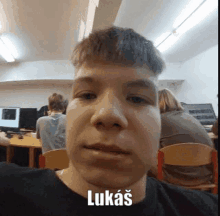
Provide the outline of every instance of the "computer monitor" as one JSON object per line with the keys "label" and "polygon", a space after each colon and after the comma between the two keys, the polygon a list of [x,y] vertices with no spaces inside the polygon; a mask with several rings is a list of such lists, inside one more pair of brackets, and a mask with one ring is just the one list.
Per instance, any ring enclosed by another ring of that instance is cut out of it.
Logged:
{"label": "computer monitor", "polygon": [[15,132],[19,131],[20,112],[20,108],[18,107],[0,107],[0,128],[1,130],[6,132],[9,131],[15,131]]}
{"label": "computer monitor", "polygon": [[33,130],[36,130],[37,114],[37,108],[21,108],[20,111],[20,122],[19,127],[21,128]]}
{"label": "computer monitor", "polygon": [[198,120],[200,121],[200,122],[203,126],[208,125],[213,125],[215,122],[217,118],[216,117],[212,104],[208,103],[210,104],[206,103],[208,104],[182,104],[183,107],[185,111],[193,116]]}

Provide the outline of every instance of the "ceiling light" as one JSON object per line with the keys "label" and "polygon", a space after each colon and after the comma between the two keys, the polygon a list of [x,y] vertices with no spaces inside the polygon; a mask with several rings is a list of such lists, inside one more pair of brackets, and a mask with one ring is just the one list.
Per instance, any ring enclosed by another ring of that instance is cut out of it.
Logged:
{"label": "ceiling light", "polygon": [[86,38],[92,31],[94,19],[96,8],[96,4],[91,0],[89,1],[88,10],[86,23],[85,36]]}
{"label": "ceiling light", "polygon": [[99,0],[93,0],[93,1],[95,4],[97,8],[99,5]]}
{"label": "ceiling light", "polygon": [[163,52],[170,48],[175,42],[176,44],[176,41],[180,38],[177,36],[174,35],[176,34],[171,34],[164,42],[160,44],[157,48],[160,52]]}
{"label": "ceiling light", "polygon": [[85,28],[85,23],[81,18],[80,23],[79,34],[78,38],[78,42],[79,42],[84,38]]}
{"label": "ceiling light", "polygon": [[167,33],[163,33],[160,37],[155,40],[154,44],[156,47],[162,43],[171,33],[172,32],[165,32]]}
{"label": "ceiling light", "polygon": [[8,62],[14,62],[15,60],[13,56],[12,55],[9,50],[1,39],[0,40],[0,55]]}
{"label": "ceiling light", "polygon": [[175,19],[173,26],[173,29],[177,29],[193,12],[205,1],[203,0],[199,0],[193,1],[191,0],[185,7],[184,5],[184,9],[180,12],[179,16]]}
{"label": "ceiling light", "polygon": [[12,42],[7,36],[3,35],[2,34],[1,39],[5,45],[8,49],[8,51],[9,49],[11,53],[14,58],[18,58],[19,55],[16,48]]}
{"label": "ceiling light", "polygon": [[177,33],[181,35],[183,34],[192,28],[207,17],[208,15],[216,9],[217,9],[218,5],[218,1],[216,0],[207,0],[189,17],[186,21],[177,28]]}
{"label": "ceiling light", "polygon": [[[178,17],[174,24],[176,28],[172,34],[163,40],[157,45],[159,41],[161,41],[160,37],[156,40],[155,44],[156,44],[158,49],[161,53],[165,51],[175,43],[181,36],[183,34],[203,20],[212,12],[216,9],[218,8],[218,1],[216,0],[206,0],[201,3],[201,0],[200,0],[196,3],[195,2],[190,4],[192,8],[187,11],[185,9],[181,16]],[[181,21],[181,19],[183,19],[188,13],[188,17],[183,20],[185,21]],[[195,8],[197,3],[198,4],[197,8]],[[189,14],[189,11],[191,11],[191,14]],[[186,6],[189,7],[189,5]]]}

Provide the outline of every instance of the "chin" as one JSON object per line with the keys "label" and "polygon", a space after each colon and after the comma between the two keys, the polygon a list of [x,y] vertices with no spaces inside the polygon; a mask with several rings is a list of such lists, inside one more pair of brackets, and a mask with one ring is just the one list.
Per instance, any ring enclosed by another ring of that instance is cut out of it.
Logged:
{"label": "chin", "polygon": [[117,173],[113,170],[108,170],[97,168],[91,168],[91,167],[88,169],[84,169],[80,168],[79,172],[84,180],[93,185],[97,186],[97,187],[117,189],[128,188],[129,190],[129,187],[138,181],[142,178],[144,174],[136,176],[134,176],[126,174],[121,173]]}

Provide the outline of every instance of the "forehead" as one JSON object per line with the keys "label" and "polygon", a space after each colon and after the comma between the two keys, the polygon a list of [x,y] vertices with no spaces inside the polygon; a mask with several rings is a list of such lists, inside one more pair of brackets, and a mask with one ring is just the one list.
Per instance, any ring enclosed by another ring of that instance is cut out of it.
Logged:
{"label": "forehead", "polygon": [[[156,86],[157,82],[157,77],[152,71],[142,68],[135,68],[110,65],[95,65],[92,67],[83,67],[78,70],[76,74],[74,79],[74,83],[79,82],[85,82],[91,80],[90,84],[93,81],[97,81],[109,83],[112,81],[113,82],[118,82],[122,84],[128,82],[138,80],[144,80]],[[88,77],[88,79],[85,78]]]}

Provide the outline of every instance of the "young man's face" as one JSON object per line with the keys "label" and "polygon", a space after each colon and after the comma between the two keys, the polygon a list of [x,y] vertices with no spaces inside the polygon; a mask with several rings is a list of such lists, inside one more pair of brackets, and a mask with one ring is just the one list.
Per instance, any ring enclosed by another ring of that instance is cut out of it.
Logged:
{"label": "young man's face", "polygon": [[67,110],[67,150],[71,165],[76,169],[83,179],[92,184],[102,187],[115,188],[126,187],[133,184],[142,178],[150,168],[155,158],[158,149],[160,134],[160,114],[158,106],[158,98],[156,84],[156,78],[152,72],[144,69],[138,69],[115,66],[97,65],[92,68],[81,68],[76,75],[73,87],[73,94]]}

